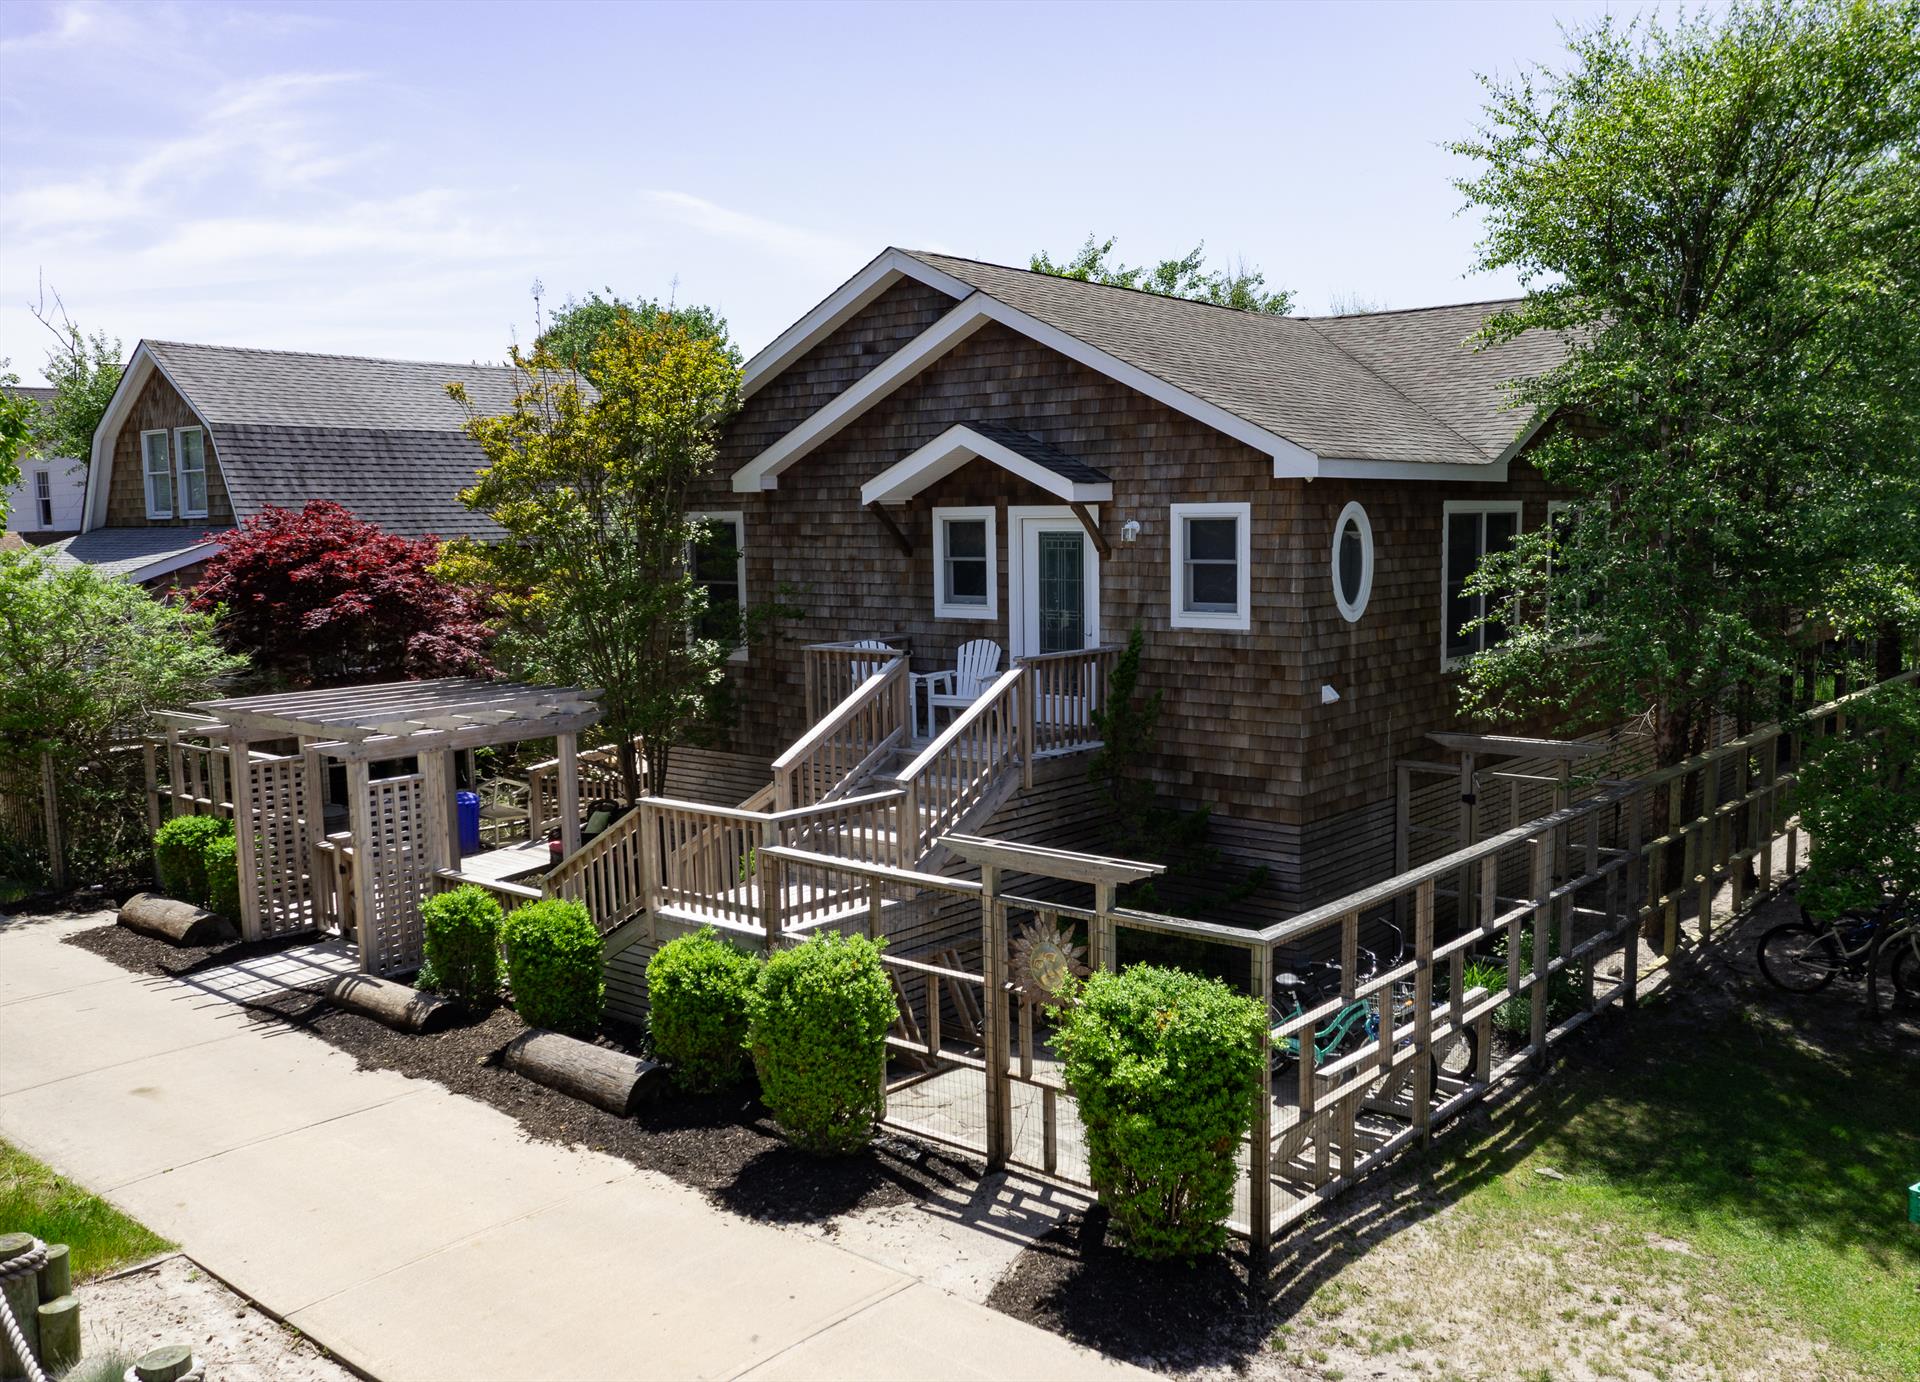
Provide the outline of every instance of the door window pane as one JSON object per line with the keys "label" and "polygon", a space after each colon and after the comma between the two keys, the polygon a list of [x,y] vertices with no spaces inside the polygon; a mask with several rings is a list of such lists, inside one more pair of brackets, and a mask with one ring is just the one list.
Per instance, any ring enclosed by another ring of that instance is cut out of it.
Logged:
{"label": "door window pane", "polygon": [[1039,653],[1075,650],[1085,646],[1085,594],[1084,535],[1076,531],[1041,531],[1036,535],[1038,575],[1037,589]]}
{"label": "door window pane", "polygon": [[982,520],[946,520],[944,524],[944,603],[951,605],[987,606],[988,602],[988,560],[986,546],[986,523]]}

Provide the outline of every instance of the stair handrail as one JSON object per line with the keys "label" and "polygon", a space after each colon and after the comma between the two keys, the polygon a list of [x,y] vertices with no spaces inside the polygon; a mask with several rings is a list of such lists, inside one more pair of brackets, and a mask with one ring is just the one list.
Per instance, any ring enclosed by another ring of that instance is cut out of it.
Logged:
{"label": "stair handrail", "polygon": [[[924,855],[931,841],[948,832],[973,804],[982,799],[1003,768],[1011,768],[1020,758],[1019,706],[1027,669],[1018,664],[1003,673],[895,778],[908,797],[901,807],[904,828],[912,832],[911,842],[901,853],[910,866]],[[969,777],[964,775],[963,751],[977,748],[984,751]],[[1004,715],[1005,723],[998,733],[983,723],[996,714]],[[943,776],[958,786],[956,790],[942,793]],[[923,818],[922,806],[932,807],[932,819]]]}
{"label": "stair handrail", "polygon": [[[883,671],[860,684],[776,759],[772,766],[776,810],[787,810],[840,796],[855,786],[866,771],[907,738],[912,721],[911,688],[905,656],[876,649],[872,658],[891,657]],[[820,760],[834,752],[837,736],[864,717],[873,718],[873,732],[839,751],[852,760],[825,765],[831,780],[820,790]]]}
{"label": "stair handrail", "polygon": [[542,879],[542,896],[577,901],[585,905],[596,928],[606,934],[646,908],[646,867],[641,853],[645,844],[643,825],[647,815],[637,804],[608,826],[597,838],[566,856]]}

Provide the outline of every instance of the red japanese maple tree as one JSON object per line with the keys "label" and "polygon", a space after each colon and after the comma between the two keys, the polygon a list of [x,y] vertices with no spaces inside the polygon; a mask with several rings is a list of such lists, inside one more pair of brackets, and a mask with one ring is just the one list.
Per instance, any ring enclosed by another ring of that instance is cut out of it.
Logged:
{"label": "red japanese maple tree", "polygon": [[252,655],[256,666],[292,684],[317,686],[416,677],[490,674],[486,650],[492,634],[474,597],[432,573],[441,544],[433,536],[411,539],[391,534],[332,500],[311,500],[299,512],[270,505],[217,539],[219,547],[190,598],[195,610],[221,610],[220,629],[231,645]]}

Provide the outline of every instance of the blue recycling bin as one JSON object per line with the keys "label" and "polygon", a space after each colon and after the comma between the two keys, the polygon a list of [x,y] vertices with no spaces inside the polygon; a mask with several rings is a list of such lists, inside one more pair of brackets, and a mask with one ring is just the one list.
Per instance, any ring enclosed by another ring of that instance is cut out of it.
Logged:
{"label": "blue recycling bin", "polygon": [[462,856],[478,853],[480,849],[480,800],[476,792],[459,790],[456,795],[456,802],[459,846]]}

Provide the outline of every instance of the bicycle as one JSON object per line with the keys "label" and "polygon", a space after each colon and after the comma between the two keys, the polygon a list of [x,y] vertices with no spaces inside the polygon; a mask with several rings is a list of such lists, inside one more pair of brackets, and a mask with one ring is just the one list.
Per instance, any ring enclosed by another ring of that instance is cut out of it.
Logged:
{"label": "bicycle", "polygon": [[1861,978],[1879,963],[1881,954],[1891,948],[1895,989],[1903,1000],[1920,996],[1920,935],[1912,913],[1891,900],[1870,911],[1847,913],[1836,919],[1816,918],[1802,905],[1800,920],[1776,924],[1758,939],[1756,956],[1761,973],[1769,982],[1788,993],[1809,994],[1823,990],[1843,974],[1851,978]]}
{"label": "bicycle", "polygon": [[[1377,996],[1351,1000],[1318,1025],[1314,1041],[1315,1068],[1379,1040],[1380,1023]],[[1274,978],[1275,1000],[1268,1007],[1274,1026],[1297,1017],[1340,991],[1342,966],[1334,961],[1309,961],[1297,967],[1300,972],[1282,972]],[[1438,1094],[1441,1075],[1464,1082],[1478,1066],[1478,1036],[1468,1027],[1434,1054],[1429,1064],[1429,1093]],[[1412,1046],[1417,1008],[1416,988],[1411,981],[1392,984],[1391,997],[1397,1049]],[[1298,1036],[1288,1036],[1274,1043],[1274,1073],[1278,1076],[1298,1064],[1300,1046]],[[1378,955],[1359,946],[1357,979],[1363,982],[1379,972]],[[1404,955],[1404,942],[1394,964]],[[1290,1009],[1279,1004],[1283,995]]]}

